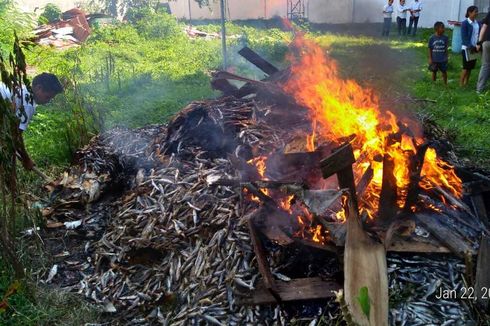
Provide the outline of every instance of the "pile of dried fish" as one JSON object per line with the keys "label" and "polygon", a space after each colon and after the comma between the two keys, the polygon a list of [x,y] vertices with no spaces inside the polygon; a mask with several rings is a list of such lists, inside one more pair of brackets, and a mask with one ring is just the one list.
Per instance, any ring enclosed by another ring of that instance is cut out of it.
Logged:
{"label": "pile of dried fish", "polygon": [[[86,256],[83,262],[66,261],[57,272],[71,269],[66,266],[83,266],[78,283],[66,288],[80,293],[116,316],[118,322],[135,325],[157,324],[170,325],[206,324],[215,325],[286,325],[293,316],[283,307],[260,308],[240,305],[240,293],[254,288],[260,278],[246,223],[243,218],[256,204],[243,200],[241,191],[228,186],[211,185],[217,178],[236,179],[239,172],[235,169],[238,161],[284,148],[288,142],[290,130],[273,123],[281,109],[253,99],[240,100],[225,98],[220,100],[192,103],[167,126],[154,126],[132,131],[119,129],[110,131],[98,137],[78,154],[77,165],[68,172],[53,193],[47,216],[61,222],[82,218],[82,223],[74,227],[83,230],[102,219],[90,218],[98,205],[106,205],[109,197],[113,207],[104,219],[104,227],[99,237],[86,238],[79,246]],[[449,311],[448,323],[454,316],[468,316],[467,310],[453,304],[435,311],[436,307],[426,308],[431,289],[422,288],[422,301],[413,300],[401,307],[393,310],[393,324],[402,319],[407,325],[417,322],[425,322],[442,311]],[[298,268],[282,254],[272,253],[270,264],[275,278],[286,281],[291,277],[320,275],[329,277],[340,269],[337,261],[325,260],[325,268],[314,272],[306,263],[304,275],[293,275]],[[391,274],[397,272],[407,279],[423,280],[430,283],[432,279],[420,269],[421,276],[412,273],[409,261],[390,261]],[[332,321],[339,319],[339,309],[331,302],[319,308],[305,320],[314,324],[321,320]],[[445,266],[434,264],[429,272],[452,282],[451,276],[460,272],[460,265],[456,263],[452,267],[455,274],[443,275]],[[391,286],[409,286],[400,282],[398,273]],[[54,282],[63,279],[62,275],[53,275],[48,279]],[[423,310],[422,316],[409,316],[409,312]],[[456,275],[453,282],[459,282]]]}
{"label": "pile of dried fish", "polygon": [[441,293],[447,293],[452,290],[459,298],[463,294],[464,282],[462,278],[466,268],[464,262],[456,258],[448,257],[434,258],[436,257],[410,256],[390,255],[387,259],[392,303],[390,313],[391,325],[446,325],[476,325],[470,317],[471,313],[467,300],[452,298],[441,298]]}

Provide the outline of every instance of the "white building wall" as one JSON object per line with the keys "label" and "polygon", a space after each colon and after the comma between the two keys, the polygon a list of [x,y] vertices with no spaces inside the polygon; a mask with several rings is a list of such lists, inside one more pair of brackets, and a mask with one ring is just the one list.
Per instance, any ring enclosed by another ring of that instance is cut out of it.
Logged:
{"label": "white building wall", "polygon": [[[308,12],[310,21],[316,23],[349,23],[382,22],[382,7],[388,0],[308,0]],[[423,27],[432,27],[434,23],[439,20],[445,23],[449,20],[463,20],[465,12],[467,7],[474,4],[476,0],[420,0],[423,5],[423,11],[420,20],[419,25]],[[230,19],[255,19],[264,17],[264,1],[267,1],[267,8],[268,18],[275,15],[286,16],[286,0],[228,0]],[[219,19],[219,3],[212,4],[211,9],[205,8],[201,8],[191,0],[191,9],[193,18],[200,19]],[[175,15],[180,18],[188,17],[188,0],[178,0],[169,2],[172,10]],[[399,5],[399,0],[395,0],[395,7]],[[407,0],[408,5],[414,0]]]}
{"label": "white building wall", "polygon": [[71,0],[15,0],[15,2],[20,9],[27,12],[33,12],[38,10],[42,10],[48,3],[52,3],[58,6],[63,12],[76,7],[84,1],[82,0],[75,1]]}
{"label": "white building wall", "polygon": [[[382,22],[382,7],[388,0],[308,0],[308,12],[310,21],[317,23],[349,23]],[[228,18],[234,20],[263,18],[267,12],[267,19],[276,16],[286,17],[286,0],[227,0],[229,5],[227,12]],[[423,5],[423,10],[419,24],[424,27],[432,27],[434,23],[439,20],[445,23],[449,20],[463,20],[467,6],[475,4],[475,0],[420,0]],[[48,3],[55,3],[63,10],[67,10],[86,0],[16,0],[17,4],[24,10],[33,12],[36,7],[41,9]],[[206,7],[200,8],[195,1],[191,0],[191,10],[193,19],[220,19],[219,1],[210,0],[211,8]],[[179,18],[189,18],[188,0],[169,1],[173,14]],[[399,5],[399,0],[395,0],[395,6]],[[408,5],[415,0],[407,0]],[[266,9],[264,6],[266,1]]]}

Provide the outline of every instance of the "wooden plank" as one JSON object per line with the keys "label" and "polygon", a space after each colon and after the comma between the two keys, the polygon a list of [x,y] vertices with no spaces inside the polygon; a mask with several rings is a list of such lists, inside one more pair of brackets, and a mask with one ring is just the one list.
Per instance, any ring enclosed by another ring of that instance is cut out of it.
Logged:
{"label": "wooden plank", "polygon": [[[368,236],[362,227],[360,218],[357,209],[354,205],[352,200],[348,200],[347,215],[347,229],[344,259],[344,285],[345,299],[353,318],[355,322],[362,326],[372,325],[381,326],[388,326],[388,281],[387,274],[386,253],[383,245],[376,242]],[[364,314],[357,299],[360,289],[367,286],[371,305],[369,320]]]}
{"label": "wooden plank", "polygon": [[378,220],[384,224],[388,224],[396,216],[398,211],[397,198],[398,197],[397,192],[398,190],[395,176],[394,175],[395,162],[394,161],[389,154],[385,154],[383,160],[383,166],[382,187],[380,195],[379,203]]}
{"label": "wooden plank", "polygon": [[256,258],[260,274],[262,275],[265,287],[273,298],[275,299],[275,302],[281,302],[281,297],[279,296],[277,288],[271,273],[270,266],[267,259],[265,250],[263,246],[262,242],[255,228],[253,219],[258,215],[259,215],[261,210],[257,210],[249,214],[247,217],[246,217],[252,244]]}
{"label": "wooden plank", "polygon": [[448,229],[439,218],[447,216],[442,214],[435,215],[433,214],[431,215],[427,214],[419,213],[414,215],[415,217],[422,225],[425,228],[437,239],[456,255],[459,257],[464,259],[466,253],[475,254],[473,249],[467,242],[462,239],[454,232]]}
{"label": "wooden plank", "polygon": [[[341,289],[341,285],[332,281],[325,281],[318,277],[309,278],[293,279],[288,282],[280,281],[276,281],[278,293],[280,296],[283,302],[299,301],[321,299],[326,299],[334,297],[333,291],[337,291]],[[275,304],[276,302],[274,298],[264,286],[263,282],[259,281],[257,288],[252,292],[250,296],[241,300],[241,304],[256,305],[262,305]]]}
{"label": "wooden plank", "polygon": [[490,288],[490,237],[486,236],[483,236],[481,241],[480,246],[477,262],[477,270],[476,274],[475,291],[476,296],[478,305],[480,305],[486,311],[489,307],[489,295],[488,291]]}
{"label": "wooden plank", "polygon": [[490,226],[489,215],[487,211],[485,203],[482,194],[478,194],[478,195],[471,196],[471,201],[475,211],[475,213],[482,222],[487,228]]}
{"label": "wooden plank", "polygon": [[347,143],[342,146],[333,152],[332,155],[326,158],[320,162],[320,164],[324,178],[327,178],[347,168],[351,168],[352,164],[356,161],[354,156],[353,149],[350,143]]}
{"label": "wooden plank", "polygon": [[258,68],[264,72],[269,75],[279,72],[279,69],[277,68],[259,55],[254,51],[247,47],[243,47],[238,53],[247,60],[253,64]]}

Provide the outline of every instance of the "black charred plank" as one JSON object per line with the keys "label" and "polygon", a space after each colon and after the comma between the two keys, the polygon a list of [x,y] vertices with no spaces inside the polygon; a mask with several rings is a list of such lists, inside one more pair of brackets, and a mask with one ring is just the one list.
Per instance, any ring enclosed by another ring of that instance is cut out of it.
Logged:
{"label": "black charred plank", "polygon": [[383,161],[383,168],[382,187],[380,196],[379,205],[378,217],[382,223],[387,223],[394,218],[397,214],[398,209],[397,200],[397,188],[396,179],[394,175],[395,162],[394,161],[389,154],[385,154]]}
{"label": "black charred plank", "polygon": [[419,184],[421,179],[421,172],[423,167],[425,155],[429,147],[429,143],[425,143],[418,148],[416,154],[411,157],[409,168],[410,174],[410,182],[408,188],[407,196],[403,210],[406,212],[410,212],[413,205],[415,205],[418,199],[418,195],[420,190]]}
{"label": "black charred plank", "polygon": [[268,75],[272,75],[275,73],[279,72],[279,69],[277,68],[248,47],[245,47],[238,52],[238,53],[247,60],[253,64]]}
{"label": "black charred plank", "polygon": [[[311,278],[293,279],[289,282],[277,281],[278,294],[279,294],[284,302],[322,299],[326,299],[335,297],[334,291],[341,290],[342,286],[336,282],[330,281],[325,281],[318,277]],[[276,303],[275,299],[269,292],[263,282],[259,282],[257,289],[253,291],[251,295],[241,301],[242,304],[255,305],[267,305]]]}

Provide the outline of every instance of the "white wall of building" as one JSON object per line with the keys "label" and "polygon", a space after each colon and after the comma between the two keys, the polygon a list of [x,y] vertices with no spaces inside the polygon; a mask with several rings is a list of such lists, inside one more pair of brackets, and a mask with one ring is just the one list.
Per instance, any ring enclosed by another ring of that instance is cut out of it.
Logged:
{"label": "white wall of building", "polygon": [[[374,22],[382,22],[382,9],[387,0],[308,0],[308,12],[310,21],[317,23],[350,23],[353,21],[357,23]],[[420,0],[423,5],[423,11],[421,15],[419,26],[428,27],[432,27],[434,23],[439,20],[446,23],[449,20],[463,20],[466,9],[469,6],[475,4],[475,0]],[[230,19],[252,19],[264,17],[264,1],[267,1],[267,12],[269,18],[275,15],[286,16],[286,0],[228,0]],[[215,3],[211,6],[211,10],[207,8],[201,8],[191,0],[191,9],[193,18],[200,19],[208,18],[213,19],[219,19],[219,4]],[[178,18],[188,17],[188,0],[178,0],[174,2],[169,2],[173,12]],[[399,4],[399,0],[395,0],[395,7]],[[415,0],[407,0],[407,4],[411,3]]]}
{"label": "white wall of building", "polygon": [[[388,0],[308,0],[308,12],[310,21],[317,23],[347,23],[382,22],[382,7]],[[229,8],[227,12],[231,20],[244,19],[252,19],[263,18],[267,12],[267,19],[276,16],[286,16],[286,0],[228,0]],[[471,5],[475,4],[475,0],[420,0],[423,5],[423,10],[419,24],[424,27],[432,27],[435,21],[463,20],[466,8]],[[48,3],[55,3],[63,10],[71,9],[84,0],[16,0],[17,4],[24,10],[33,12],[36,7],[41,9]],[[210,0],[212,6],[200,8],[195,1],[191,0],[191,10],[193,19],[220,19],[219,1]],[[188,0],[169,1],[173,14],[179,18],[189,18]],[[415,0],[407,0],[408,5]],[[395,0],[396,7],[400,0]]]}
{"label": "white wall of building", "polygon": [[42,10],[48,3],[52,3],[57,5],[62,11],[65,11],[74,8],[78,5],[84,1],[82,0],[75,1],[71,0],[15,0],[15,2],[20,9],[27,12],[34,12],[37,7],[37,10]]}

